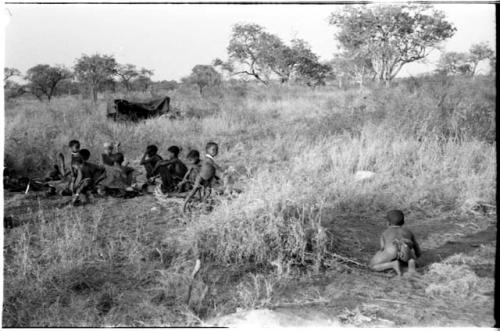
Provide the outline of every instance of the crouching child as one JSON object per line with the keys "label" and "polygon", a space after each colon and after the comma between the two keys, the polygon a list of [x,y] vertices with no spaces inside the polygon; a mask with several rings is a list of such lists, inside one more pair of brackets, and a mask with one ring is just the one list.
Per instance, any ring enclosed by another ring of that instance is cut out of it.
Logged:
{"label": "crouching child", "polygon": [[421,256],[421,251],[413,233],[409,230],[403,227],[404,223],[404,215],[402,211],[398,210],[393,210],[387,213],[388,228],[382,234],[380,238],[381,249],[374,255],[369,264],[370,268],[375,271],[383,271],[388,269],[392,269],[396,272],[398,276],[401,276],[401,270],[402,266],[408,264],[408,273],[416,273],[416,259]]}

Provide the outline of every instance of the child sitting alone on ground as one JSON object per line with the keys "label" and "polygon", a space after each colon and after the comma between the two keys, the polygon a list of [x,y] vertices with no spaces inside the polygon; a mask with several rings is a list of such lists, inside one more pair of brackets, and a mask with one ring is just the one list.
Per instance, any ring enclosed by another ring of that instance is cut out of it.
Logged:
{"label": "child sitting alone on ground", "polygon": [[370,261],[369,266],[372,270],[379,271],[383,271],[389,269],[395,270],[398,276],[401,276],[401,270],[402,264],[408,264],[408,272],[412,274],[416,273],[416,258],[420,257],[421,251],[413,233],[409,230],[403,227],[404,223],[404,215],[402,211],[398,210],[390,210],[387,215],[388,224],[389,228],[382,233],[380,240],[381,248]]}

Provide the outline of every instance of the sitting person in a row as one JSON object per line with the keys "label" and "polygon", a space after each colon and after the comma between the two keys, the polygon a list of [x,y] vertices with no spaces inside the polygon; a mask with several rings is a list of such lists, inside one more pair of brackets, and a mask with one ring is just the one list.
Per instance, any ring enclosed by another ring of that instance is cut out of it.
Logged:
{"label": "sitting person in a row", "polygon": [[163,193],[170,192],[174,191],[178,183],[180,183],[183,179],[188,170],[186,166],[178,157],[181,150],[178,146],[170,146],[167,151],[167,155],[165,160],[158,161],[153,170],[153,174],[160,176],[161,180],[161,189]]}
{"label": "sitting person in a row", "polygon": [[208,142],[205,149],[206,153],[204,160],[202,161],[199,174],[196,177],[193,187],[187,196],[184,203],[183,211],[186,211],[191,201],[198,192],[201,201],[203,202],[207,199],[211,192],[212,187],[214,182],[218,177],[216,175],[216,171],[220,171],[221,169],[217,164],[214,159],[218,154],[218,144],[214,142]]}
{"label": "sitting person in a row", "polygon": [[148,145],[140,161],[140,164],[144,166],[146,173],[146,182],[143,188],[144,189],[150,184],[154,184],[155,178],[154,170],[158,162],[163,161],[162,157],[157,154],[159,148],[155,145]]}
{"label": "sitting person in a row", "polygon": [[199,173],[200,173],[201,167],[200,153],[196,150],[192,150],[187,154],[186,158],[188,166],[188,169],[181,182],[177,184],[176,191],[182,192],[186,192],[191,190],[194,186],[194,184]]}
{"label": "sitting person in a row", "polygon": [[76,175],[72,181],[73,204],[80,203],[83,197],[88,202],[90,194],[98,192],[98,186],[100,182],[106,178],[106,172],[104,167],[92,163],[88,161],[90,157],[90,152],[86,149],[79,150],[79,157],[75,157],[75,161],[72,167],[72,171],[74,171]]}
{"label": "sitting person in a row", "polygon": [[133,179],[133,175],[134,169],[130,167],[123,165],[124,157],[122,153],[115,153],[113,156],[113,166],[106,166],[106,175],[99,187],[99,191],[100,195],[109,195],[117,197],[123,197],[136,195],[134,191],[131,187]]}

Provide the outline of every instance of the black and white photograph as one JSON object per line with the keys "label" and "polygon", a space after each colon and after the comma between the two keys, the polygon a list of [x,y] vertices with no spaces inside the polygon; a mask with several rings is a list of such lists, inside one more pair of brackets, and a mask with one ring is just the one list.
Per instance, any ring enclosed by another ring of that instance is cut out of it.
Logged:
{"label": "black and white photograph", "polygon": [[496,79],[496,5],[490,2],[243,1],[99,2],[89,1],[51,2],[6,1],[2,6],[4,82],[1,147],[4,159],[2,188],[3,235],[2,328],[115,328],[190,327],[305,328],[496,327],[495,280],[497,224]]}

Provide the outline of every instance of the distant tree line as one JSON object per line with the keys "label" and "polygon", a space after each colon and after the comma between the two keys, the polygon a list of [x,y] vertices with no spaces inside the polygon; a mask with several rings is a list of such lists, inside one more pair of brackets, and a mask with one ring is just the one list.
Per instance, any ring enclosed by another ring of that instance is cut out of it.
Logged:
{"label": "distant tree line", "polygon": [[[62,66],[39,64],[29,69],[23,77],[29,83],[21,85],[10,78],[22,75],[16,68],[5,68],[4,89],[7,98],[29,93],[40,99],[51,100],[53,96],[67,94],[83,94],[96,101],[99,92],[122,90],[126,92],[143,91],[173,90],[182,85],[194,86],[202,96],[208,88],[220,86],[225,80],[234,78],[251,79],[266,85],[272,82],[302,84],[312,88],[327,84],[335,84],[340,88],[357,85],[362,86],[368,82],[389,85],[406,64],[422,60],[434,49],[438,49],[441,43],[454,35],[456,28],[446,20],[444,14],[427,4],[411,4],[407,5],[345,5],[330,15],[329,24],[336,28],[335,37],[339,44],[340,52],[327,61],[321,61],[306,41],[296,38],[287,43],[257,24],[235,24],[227,48],[227,60],[216,59],[210,64],[199,64],[194,66],[189,76],[182,79],[180,83],[175,81],[152,81],[153,71],[133,64],[119,64],[113,56],[98,54],[80,56],[71,70]],[[495,53],[488,44],[481,42],[473,45],[467,53],[451,52],[443,53],[435,70],[438,74],[475,76],[480,61],[488,60],[493,73],[496,65]]]}
{"label": "distant tree line", "polygon": [[[118,88],[122,88],[126,91],[146,91],[151,85],[155,84],[151,79],[154,71],[143,68],[139,69],[134,65],[130,64],[120,65],[113,57],[108,55],[95,54],[93,55],[83,55],[78,59],[71,70],[63,66],[53,66],[45,64],[39,64],[27,70],[26,75],[22,76],[19,70],[12,68],[4,68],[4,89],[7,97],[14,97],[29,93],[41,100],[45,99],[49,101],[56,95],[67,95],[82,94],[90,96],[93,101],[97,100],[98,92],[109,90],[115,92]],[[16,76],[24,78],[28,83],[20,84],[10,79]],[[165,84],[165,82],[157,82],[156,84]]]}

